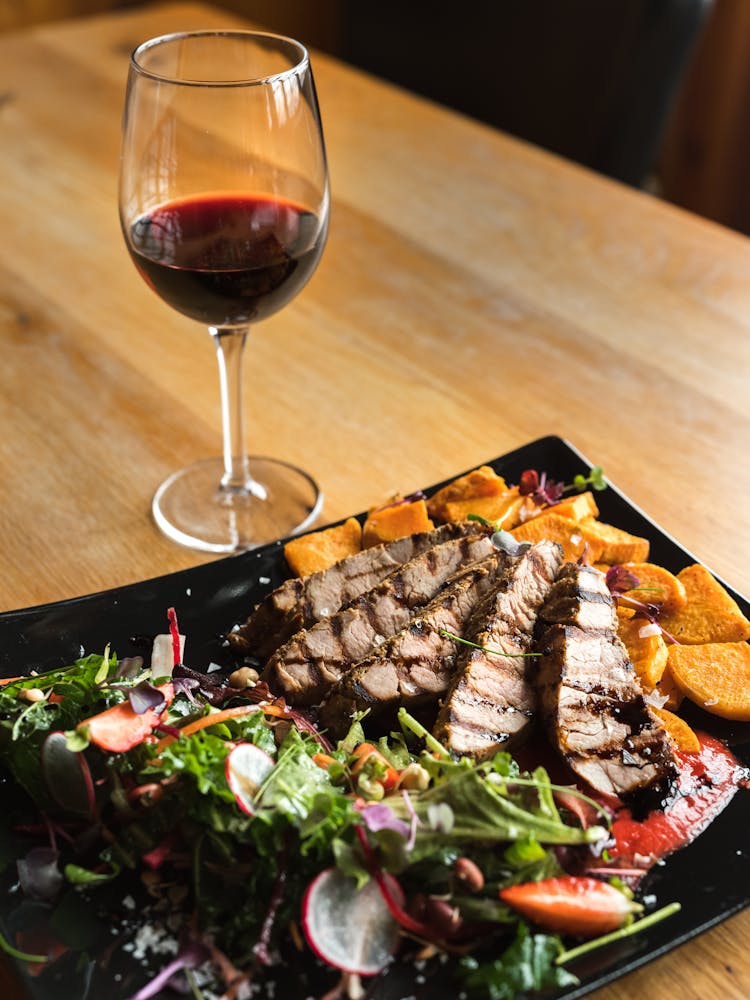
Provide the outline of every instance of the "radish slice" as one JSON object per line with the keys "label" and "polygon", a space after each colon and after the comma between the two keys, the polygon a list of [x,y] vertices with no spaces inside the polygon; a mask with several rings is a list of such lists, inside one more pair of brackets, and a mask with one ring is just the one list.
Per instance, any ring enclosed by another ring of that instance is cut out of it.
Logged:
{"label": "radish slice", "polygon": [[87,761],[82,753],[69,750],[66,744],[66,735],[60,731],[52,731],[44,740],[41,751],[42,772],[50,795],[59,806],[69,812],[92,819],[95,811],[95,793],[93,781]]}
{"label": "radish slice", "polygon": [[[175,663],[174,658],[174,644],[171,634],[160,634],[155,636],[152,649],[151,660],[151,678],[154,679],[172,676]],[[179,635],[180,663],[183,659],[185,644],[185,635]]]}
{"label": "radish slice", "polygon": [[[376,975],[387,965],[394,955],[400,935],[399,925],[391,915],[375,880],[370,880],[362,889],[357,889],[355,881],[341,872],[338,868],[332,867],[321,872],[308,887],[303,900],[302,913],[302,926],[309,945],[319,958],[342,971],[363,976]],[[394,895],[403,903],[403,894],[397,882],[391,876],[385,876]]]}
{"label": "radish slice", "polygon": [[256,814],[255,799],[263,783],[269,776],[275,765],[274,759],[264,751],[252,743],[240,743],[232,749],[226,759],[225,770],[228,784],[242,810],[248,815],[252,816]]}

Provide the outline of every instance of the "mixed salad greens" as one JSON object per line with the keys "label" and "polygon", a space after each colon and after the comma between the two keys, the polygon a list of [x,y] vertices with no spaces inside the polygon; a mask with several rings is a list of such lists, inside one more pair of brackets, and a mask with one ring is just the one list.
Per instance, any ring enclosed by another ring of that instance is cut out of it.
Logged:
{"label": "mixed salad greens", "polygon": [[[102,968],[112,962],[112,995],[140,1000],[174,990],[203,999],[249,997],[309,947],[320,959],[326,995],[365,996],[365,986],[388,974],[397,955],[437,965],[455,984],[455,993],[500,1000],[577,982],[565,963],[581,949],[567,953],[562,939],[587,938],[584,950],[667,915],[672,907],[635,920],[641,909],[624,883],[566,874],[606,856],[610,813],[573,788],[555,786],[542,766],[525,771],[503,751],[484,763],[454,759],[402,708],[395,731],[373,742],[366,740],[362,718],[355,718],[345,739],[332,746],[304,714],[293,710],[246,674],[200,673],[185,666],[174,612],[169,610],[170,632],[148,664],[140,658],[119,660],[108,650],[49,673],[5,681],[0,689],[0,752],[6,790],[19,787],[26,792],[17,809],[5,808],[10,834],[2,850],[8,884],[18,903],[19,919],[0,941],[33,975],[54,976],[64,966],[80,971],[91,958]],[[79,939],[82,918],[110,926],[106,949],[94,955],[96,934]],[[120,968],[112,957],[115,950],[136,960]]]}

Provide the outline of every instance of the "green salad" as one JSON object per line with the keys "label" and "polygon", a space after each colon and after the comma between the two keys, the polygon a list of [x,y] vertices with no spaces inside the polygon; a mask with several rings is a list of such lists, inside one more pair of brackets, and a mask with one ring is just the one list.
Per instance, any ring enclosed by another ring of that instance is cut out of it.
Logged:
{"label": "green salad", "polygon": [[[41,983],[64,967],[78,975],[87,963],[111,962],[112,996],[137,1000],[181,994],[205,999],[253,997],[283,969],[312,964],[327,996],[358,997],[399,963],[414,963],[415,978],[434,965],[459,994],[501,1000],[577,982],[567,965],[571,939],[589,938],[583,950],[665,915],[663,911],[635,921],[640,908],[622,883],[570,875],[572,858],[581,871],[607,848],[609,814],[572,788],[557,789],[541,766],[525,772],[503,751],[484,763],[455,759],[403,708],[392,733],[367,740],[365,719],[356,717],[344,739],[332,745],[304,714],[290,709],[260,682],[242,686],[220,672],[204,674],[182,666],[174,612],[170,612],[173,662],[163,666],[138,659],[119,660],[107,650],[46,674],[3,682],[0,692],[0,750],[8,803],[12,787],[25,793],[6,812],[5,873],[15,907],[24,917],[6,923],[1,946]],[[106,950],[71,933],[81,914],[95,915],[100,930],[115,911]]]}

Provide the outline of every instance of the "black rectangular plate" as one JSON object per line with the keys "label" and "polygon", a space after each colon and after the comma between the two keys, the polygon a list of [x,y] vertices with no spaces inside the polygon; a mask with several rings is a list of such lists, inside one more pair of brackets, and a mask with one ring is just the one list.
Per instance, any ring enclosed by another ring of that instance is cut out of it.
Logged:
{"label": "black rectangular plate", "polygon": [[[142,653],[145,639],[165,630],[167,607],[176,607],[181,631],[187,636],[186,663],[200,670],[212,663],[230,663],[223,637],[236,623],[243,622],[259,599],[287,576],[281,541],[245,553],[158,578],[88,596],[0,615],[0,677],[65,666],[84,653],[102,652],[108,642],[119,657]],[[656,894],[659,904],[680,901],[680,913],[640,934],[599,951],[572,967],[582,984],[558,992],[554,998],[574,1000],[673,949],[750,904],[750,869],[746,832],[750,827],[750,794],[741,790],[702,836],[649,876],[648,891]],[[566,441],[549,435],[487,463],[512,483],[528,468],[546,471],[552,478],[570,482],[577,473],[587,474],[592,465]],[[603,520],[651,540],[650,560],[675,572],[697,560],[663,532],[613,486],[596,495]],[[402,965],[377,982],[368,996],[382,1000],[398,1000],[405,996],[452,1000],[456,986],[441,985],[440,977],[420,988],[413,965]],[[750,724],[731,725],[696,710],[690,722],[727,742],[743,765],[750,766]],[[16,972],[29,1000],[71,1000],[67,988],[52,975],[31,980],[19,964]],[[727,587],[745,614],[750,616],[749,601]],[[6,923],[9,901],[0,901],[0,922]],[[118,996],[112,983],[112,1000]]]}

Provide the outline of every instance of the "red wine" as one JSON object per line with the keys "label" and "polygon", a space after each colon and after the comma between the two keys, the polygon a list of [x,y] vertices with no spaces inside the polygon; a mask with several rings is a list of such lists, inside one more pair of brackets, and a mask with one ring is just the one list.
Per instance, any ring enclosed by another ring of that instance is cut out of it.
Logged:
{"label": "red wine", "polygon": [[209,326],[235,326],[264,319],[285,305],[303,287],[315,269],[325,238],[325,228],[314,214],[289,201],[262,196],[227,193],[211,193],[172,201],[139,218],[130,229],[128,245],[136,267],[153,290],[175,309]]}

